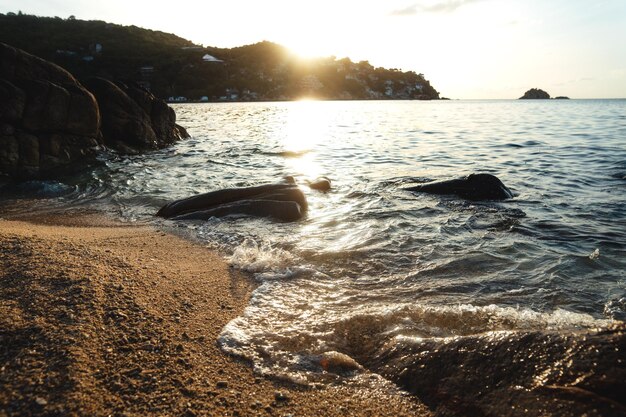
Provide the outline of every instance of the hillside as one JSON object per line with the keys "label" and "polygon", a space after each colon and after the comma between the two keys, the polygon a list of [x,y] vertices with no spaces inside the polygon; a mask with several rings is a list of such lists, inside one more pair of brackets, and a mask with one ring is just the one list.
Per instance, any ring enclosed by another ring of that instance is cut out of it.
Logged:
{"label": "hillside", "polygon": [[9,13],[0,15],[0,41],[19,48],[56,63],[76,75],[79,79],[94,75],[127,82],[136,82],[160,97],[185,97],[191,100],[286,100],[308,97],[324,99],[439,99],[439,94],[421,74],[393,69],[375,68],[366,61],[355,63],[347,58],[339,59],[332,57],[303,60],[295,56],[282,46],[269,42],[264,42],[230,49],[200,46],[175,35],[131,26],[123,26],[104,22],[44,17]]}

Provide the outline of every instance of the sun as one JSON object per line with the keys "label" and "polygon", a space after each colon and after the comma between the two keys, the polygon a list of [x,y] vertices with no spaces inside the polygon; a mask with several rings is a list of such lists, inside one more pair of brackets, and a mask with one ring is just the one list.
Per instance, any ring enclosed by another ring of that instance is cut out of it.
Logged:
{"label": "sun", "polygon": [[300,36],[295,33],[293,38],[283,43],[295,56],[304,60],[326,57],[331,55],[328,51],[327,47],[319,41],[319,39],[308,36]]}

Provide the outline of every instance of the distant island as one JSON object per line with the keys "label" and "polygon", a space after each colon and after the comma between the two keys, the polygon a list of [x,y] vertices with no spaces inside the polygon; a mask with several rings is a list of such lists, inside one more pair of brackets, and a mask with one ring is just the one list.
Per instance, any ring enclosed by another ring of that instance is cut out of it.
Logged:
{"label": "distant island", "polygon": [[439,94],[424,76],[415,72],[375,67],[366,61],[354,62],[347,58],[339,59],[333,57],[300,59],[283,46],[267,41],[235,48],[204,47],[172,34],[130,26],[123,26],[100,21],[86,21],[73,18],[40,17],[18,13],[0,14],[0,40],[6,43],[59,65],[75,75],[79,80],[94,76],[141,86],[158,97],[172,101],[233,101],[290,100],[306,97],[321,99],[440,99]]}
{"label": "distant island", "polygon": [[[521,99],[519,100],[534,99],[549,99],[551,98],[549,94],[545,91],[541,89],[535,88],[531,88],[530,90],[526,91],[524,95],[518,99]],[[569,97],[563,96],[559,96],[554,98],[555,99],[569,99]]]}

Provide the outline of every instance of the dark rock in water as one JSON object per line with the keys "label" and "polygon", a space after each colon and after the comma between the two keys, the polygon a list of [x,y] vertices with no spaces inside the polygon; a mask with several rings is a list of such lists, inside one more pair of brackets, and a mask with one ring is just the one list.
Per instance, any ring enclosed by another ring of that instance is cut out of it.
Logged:
{"label": "dark rock in water", "polygon": [[131,153],[149,149],[158,149],[169,145],[189,135],[175,123],[176,119],[175,111],[163,101],[158,99],[146,91],[135,87],[130,87],[121,83],[116,84],[103,78],[93,77],[85,82],[86,86],[95,96],[99,104],[102,118],[101,130],[104,143],[109,147],[125,153]]}
{"label": "dark rock in water", "polygon": [[498,178],[490,174],[471,174],[463,178],[444,181],[440,181],[423,184],[405,189],[410,191],[444,195],[446,194],[455,195],[470,200],[500,200],[512,198],[513,194]]}
{"label": "dark rock in water", "polygon": [[308,183],[309,187],[312,189],[322,191],[329,191],[331,188],[331,182],[328,178],[324,177],[320,177],[313,181]]}
{"label": "dark rock in water", "polygon": [[307,202],[305,196],[299,188],[290,184],[269,184],[253,187],[225,189],[211,192],[175,201],[164,206],[157,212],[157,216],[179,220],[202,219],[207,219],[211,217],[221,217],[236,214],[242,214],[261,217],[270,217],[284,221],[294,221],[300,219],[307,209]]}
{"label": "dark rock in water", "polygon": [[0,173],[19,179],[48,178],[78,168],[95,159],[97,151],[104,145],[122,152],[134,153],[146,149],[153,149],[167,146],[177,140],[188,136],[185,130],[176,124],[174,111],[161,100],[139,88],[117,85],[103,79],[96,79],[89,82],[94,91],[89,91],[68,72],[54,64],[0,42]]}
{"label": "dark rock in water", "polygon": [[295,185],[296,183],[296,181],[294,177],[292,176],[286,176],[284,177],[283,178],[283,182],[289,184]]}
{"label": "dark rock in water", "polygon": [[566,96],[558,96],[553,98],[556,100],[569,100],[570,98]]}
{"label": "dark rock in water", "polygon": [[431,407],[436,415],[455,416],[524,416],[528,415],[589,416],[626,416],[626,325],[621,323],[605,330],[567,333],[545,332],[495,332],[465,337],[425,339],[412,345],[393,343],[374,356],[368,367],[395,382]]}
{"label": "dark rock in water", "polygon": [[243,200],[232,203],[220,205],[206,210],[200,210],[178,215],[171,218],[174,220],[207,220],[213,217],[223,217],[231,215],[245,215],[257,217],[268,217],[287,222],[299,220],[303,215],[302,209],[300,205],[293,201],[288,201],[266,200],[258,199],[260,200]]}
{"label": "dark rock in water", "polygon": [[54,64],[0,42],[0,172],[16,178],[32,178],[43,177],[95,156],[97,147],[101,142],[99,136],[100,115],[95,98],[68,72]]}
{"label": "dark rock in water", "polygon": [[550,99],[550,95],[546,92],[543,90],[535,88],[533,88],[529,90],[525,92],[525,94],[519,99]]}

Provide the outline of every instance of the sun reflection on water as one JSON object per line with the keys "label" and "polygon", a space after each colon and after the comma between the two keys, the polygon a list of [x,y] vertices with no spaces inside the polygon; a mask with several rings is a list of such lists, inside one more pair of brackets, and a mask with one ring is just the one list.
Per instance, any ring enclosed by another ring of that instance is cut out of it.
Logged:
{"label": "sun reflection on water", "polygon": [[332,115],[327,106],[320,102],[311,100],[301,100],[288,108],[287,122],[285,127],[286,133],[283,137],[284,143],[283,142],[284,151],[299,155],[298,157],[290,158],[287,162],[291,169],[311,179],[323,174],[321,167],[317,159],[316,151],[316,146],[328,139],[329,124]]}

